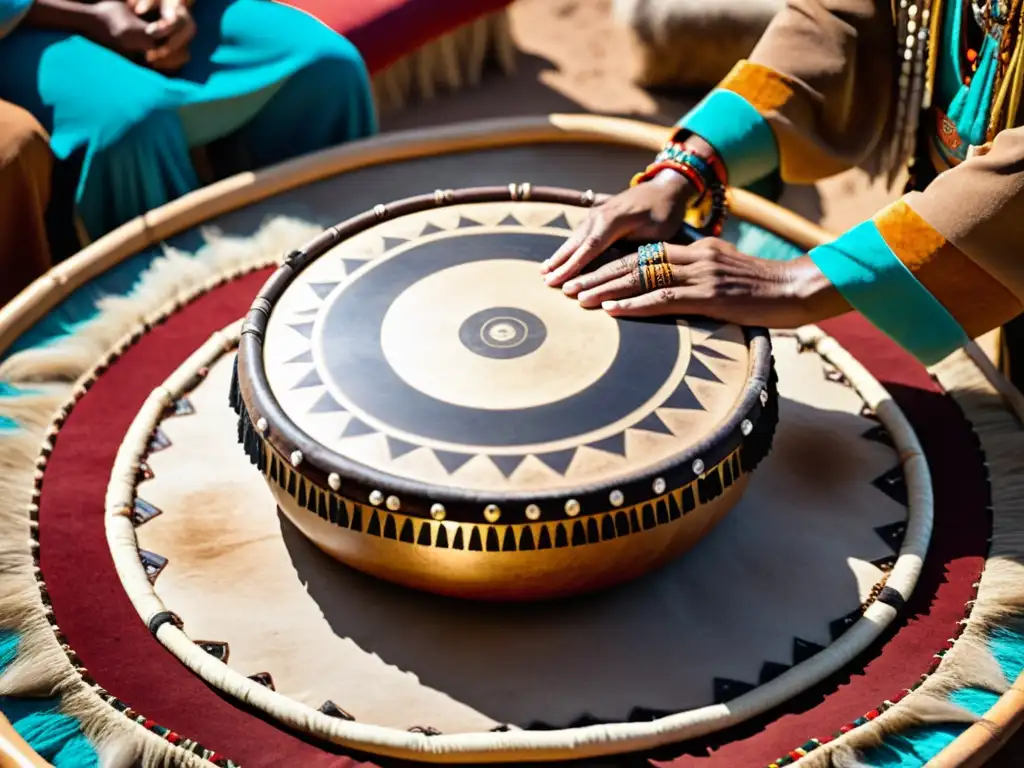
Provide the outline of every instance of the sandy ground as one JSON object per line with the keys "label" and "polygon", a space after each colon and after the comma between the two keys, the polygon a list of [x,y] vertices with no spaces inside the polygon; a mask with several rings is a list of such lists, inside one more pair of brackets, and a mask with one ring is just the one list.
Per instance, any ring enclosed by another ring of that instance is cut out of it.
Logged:
{"label": "sandy ground", "polygon": [[[518,73],[511,79],[493,73],[480,88],[443,96],[383,121],[386,129],[408,128],[454,121],[557,112],[588,112],[637,118],[667,125],[675,122],[702,94],[654,94],[634,86],[631,79],[638,62],[628,34],[611,19],[611,0],[518,0],[511,7],[513,34],[520,52]],[[795,188],[788,190],[782,204],[837,233],[871,215],[894,196],[879,185],[872,186],[861,172],[853,171],[819,184],[816,188]]]}

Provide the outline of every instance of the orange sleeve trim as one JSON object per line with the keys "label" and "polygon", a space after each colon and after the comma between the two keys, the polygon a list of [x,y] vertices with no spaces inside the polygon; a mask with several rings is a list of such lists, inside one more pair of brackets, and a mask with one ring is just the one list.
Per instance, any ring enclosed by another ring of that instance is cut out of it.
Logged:
{"label": "orange sleeve trim", "polygon": [[792,98],[794,89],[785,75],[769,67],[746,60],[739,61],[717,87],[731,91],[744,98],[761,114],[778,110]]}
{"label": "orange sleeve trim", "polygon": [[947,240],[902,199],[875,214],[874,223],[892,251],[915,277],[946,309],[959,323],[969,337],[974,338],[1003,324],[1022,312],[1022,304],[1012,292]]}

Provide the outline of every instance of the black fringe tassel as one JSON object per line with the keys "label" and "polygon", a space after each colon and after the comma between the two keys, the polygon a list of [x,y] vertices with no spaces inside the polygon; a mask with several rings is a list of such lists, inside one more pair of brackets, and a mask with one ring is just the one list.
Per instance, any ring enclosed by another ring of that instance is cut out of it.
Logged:
{"label": "black fringe tassel", "polygon": [[238,441],[243,447],[252,464],[261,472],[265,472],[266,466],[266,453],[264,441],[255,428],[246,410],[242,407],[238,417]]}
{"label": "black fringe tassel", "polygon": [[243,408],[242,399],[240,389],[238,373],[238,357],[236,356],[232,368],[232,372],[230,384],[229,397],[229,404],[236,414],[241,415]]}
{"label": "black fringe tassel", "polygon": [[763,408],[760,416],[754,424],[752,433],[747,436],[744,442],[741,458],[743,473],[752,473],[771,451],[779,416],[778,390],[777,385],[778,379],[773,360],[767,385],[768,400]]}

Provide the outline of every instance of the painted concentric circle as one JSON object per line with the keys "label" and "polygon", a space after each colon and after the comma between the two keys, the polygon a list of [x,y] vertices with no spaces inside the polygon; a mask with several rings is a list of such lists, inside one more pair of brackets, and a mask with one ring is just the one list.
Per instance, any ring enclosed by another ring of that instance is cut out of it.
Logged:
{"label": "painted concentric circle", "polygon": [[271,312],[264,343],[264,366],[272,393],[294,425],[334,453],[395,477],[470,490],[544,492],[632,476],[665,462],[710,435],[734,407],[748,381],[749,353],[742,329],[729,325],[614,320],[601,311],[588,311],[541,281],[538,265],[560,245],[584,210],[553,203],[475,203],[417,213],[375,226],[347,240],[309,264],[285,290]]}

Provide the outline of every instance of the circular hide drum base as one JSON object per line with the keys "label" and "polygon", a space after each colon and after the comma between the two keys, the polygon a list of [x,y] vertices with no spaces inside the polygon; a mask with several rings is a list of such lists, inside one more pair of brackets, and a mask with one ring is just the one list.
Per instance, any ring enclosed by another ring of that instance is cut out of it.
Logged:
{"label": "circular hide drum base", "polygon": [[[374,580],[338,564],[307,541],[276,508],[273,497],[236,446],[235,414],[226,401],[234,355],[225,348],[238,338],[238,325],[219,333],[153,394],[131,426],[114,470],[107,503],[117,509],[121,492],[134,525],[135,543],[119,534],[123,515],[110,518],[115,563],[145,621],[170,610],[196,645],[176,653],[216,685],[223,673],[216,661],[312,710],[345,712],[360,723],[449,734],[489,730],[499,726],[565,728],[587,716],[606,722],[637,721],[732,701],[736,711],[753,714],[808,687],[855,654],[840,637],[862,644],[877,635],[909,595],[931,523],[930,483],[913,434],[888,399],[872,404],[886,412],[897,438],[862,413],[867,405],[843,376],[857,377],[869,397],[886,394],[856,363],[844,372],[787,336],[774,340],[783,402],[775,447],[732,515],[688,555],[635,584],[576,600],[516,607],[476,604],[428,596]],[[910,505],[899,453],[907,457],[917,490]],[[704,710],[702,728],[736,719],[724,711]],[[380,509],[379,535],[396,537],[390,513]],[[878,600],[859,630],[846,634]]]}

